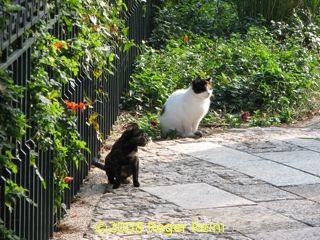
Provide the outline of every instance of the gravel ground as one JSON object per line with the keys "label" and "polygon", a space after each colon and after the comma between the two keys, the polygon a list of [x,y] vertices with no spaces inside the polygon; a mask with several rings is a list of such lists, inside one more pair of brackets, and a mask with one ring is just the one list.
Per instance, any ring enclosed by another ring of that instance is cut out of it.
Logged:
{"label": "gravel ground", "polygon": [[[267,128],[258,128],[260,127],[250,128],[232,129],[210,128],[206,127],[201,129],[204,133],[204,137],[198,140],[190,139],[178,139],[169,141],[150,142],[147,147],[142,149],[139,153],[143,159],[148,159],[148,156],[158,156],[165,157],[167,152],[165,148],[167,142],[171,144],[178,144],[193,141],[204,141],[209,138],[218,143],[223,143],[224,145],[233,144],[238,144],[237,149],[245,150],[247,148],[251,149],[256,148],[257,150],[270,147],[268,144],[268,139],[280,139],[289,137],[312,137],[314,130],[320,130],[320,116],[316,116],[312,118],[295,124],[290,126],[273,127]],[[76,200],[72,205],[68,213],[58,226],[58,231],[54,233],[53,240],[89,239],[87,234],[90,223],[93,219],[96,206],[102,201],[102,197],[108,191],[106,176],[104,172],[96,168],[92,168],[80,191]],[[108,152],[108,150],[112,143],[119,135],[121,131],[119,126],[117,126],[114,135],[108,141],[105,148],[101,153],[102,160]],[[144,179],[151,179],[148,173],[141,171],[141,175],[145,173]],[[145,162],[143,164],[149,164]]]}

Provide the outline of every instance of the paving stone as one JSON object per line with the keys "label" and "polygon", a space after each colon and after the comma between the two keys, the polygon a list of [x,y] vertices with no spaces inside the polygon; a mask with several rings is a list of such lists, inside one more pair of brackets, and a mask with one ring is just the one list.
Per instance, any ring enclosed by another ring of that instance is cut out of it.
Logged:
{"label": "paving stone", "polygon": [[227,234],[223,235],[217,235],[217,239],[220,240],[252,240],[252,238],[250,238],[247,236],[245,236],[241,234]]}
{"label": "paving stone", "polygon": [[226,184],[230,184],[230,183],[238,185],[247,185],[262,184],[266,183],[264,181],[257,179],[253,177],[232,169],[228,168],[223,168],[225,169],[221,169],[215,170],[215,173],[222,178],[226,180],[226,181],[221,182],[218,184],[213,183],[212,185],[219,186],[221,185],[222,186]]}
{"label": "paving stone", "polygon": [[286,240],[290,239],[295,240],[319,240],[320,238],[320,228],[318,227],[307,227],[305,228],[294,229],[286,230],[280,230],[269,232],[263,232],[256,234],[250,234],[247,236],[253,238],[251,239],[268,240]]}
{"label": "paving stone", "polygon": [[320,183],[320,178],[310,175],[298,170],[276,163],[270,161],[266,161],[259,157],[215,144],[207,142],[208,143],[193,143],[183,144],[171,147],[169,148],[185,153],[189,154],[200,159],[234,169],[248,175],[267,182],[277,186],[279,186]]}
{"label": "paving stone", "polygon": [[292,151],[302,150],[302,148],[296,145],[283,141],[277,140],[273,140],[259,139],[255,138],[247,140],[243,142],[232,145],[229,147],[234,148],[238,150],[243,151],[250,153],[256,153],[271,152]]}
{"label": "paving stone", "polygon": [[161,198],[165,199],[182,207],[186,209],[213,208],[229,206],[246,205],[254,204],[254,202],[244,199],[232,194],[215,187],[209,185],[204,183],[195,183],[191,184],[181,184],[169,186],[148,187],[142,188],[144,190]]}
{"label": "paving stone", "polygon": [[[277,128],[254,128],[214,134],[210,138],[192,139],[184,139],[154,142],[149,143],[146,147],[139,150],[140,164],[140,188],[134,188],[131,184],[123,185],[117,190],[110,189],[109,184],[105,190],[107,180],[103,171],[97,171],[101,175],[94,184],[89,186],[87,196],[95,195],[98,200],[93,203],[94,208],[88,215],[90,224],[86,224],[86,234],[82,237],[89,240],[120,239],[172,239],[244,240],[277,239],[281,240],[302,239],[320,239],[320,178],[305,172],[318,173],[319,166],[316,160],[320,153],[319,148],[319,142],[313,139],[296,138],[296,136],[320,136],[320,132]],[[99,235],[95,232],[94,225],[98,222],[142,222],[145,228],[142,233],[120,231]],[[149,222],[154,222],[158,224],[187,224],[186,230],[182,232],[169,234],[159,232],[147,231],[146,227]],[[194,221],[201,224],[214,223],[224,224],[224,233],[209,233],[193,232],[191,226]],[[58,240],[79,239],[65,237]]]}
{"label": "paving stone", "polygon": [[205,215],[210,218],[211,218],[212,222],[223,222],[225,227],[228,231],[233,230],[239,232],[244,235],[248,237],[248,234],[256,234],[267,231],[267,232],[281,229],[282,230],[291,230],[304,227],[307,227],[307,225],[296,220],[278,213],[272,210],[263,207],[259,205],[220,208],[214,209],[196,210],[197,213]]}
{"label": "paving stone", "polygon": [[293,186],[288,187],[284,187],[282,188],[288,191],[291,192],[308,199],[314,201],[320,202],[320,184],[309,184],[311,185]]}
{"label": "paving stone", "polygon": [[226,184],[224,185],[220,185],[219,187],[232,193],[247,199],[255,202],[264,201],[278,200],[291,199],[300,199],[302,198],[294,194],[292,194],[287,191],[280,189],[269,184],[250,184],[245,185],[239,184]]}
{"label": "paving stone", "polygon": [[302,138],[295,138],[291,139],[288,139],[287,142],[294,144],[301,147],[312,150],[319,152],[320,152],[320,142],[318,137],[318,139]]}
{"label": "paving stone", "polygon": [[266,159],[270,159],[270,160],[285,164],[286,165],[291,166],[298,169],[320,176],[320,153],[312,151],[304,150],[306,151],[300,151],[280,152],[262,153],[258,153],[257,155]]}
{"label": "paving stone", "polygon": [[284,215],[300,221],[304,223],[308,224],[312,226],[320,226],[320,204],[318,203],[306,200],[281,200],[279,201],[264,202],[258,203],[261,205],[267,208],[271,209]]}
{"label": "paving stone", "polygon": [[192,156],[181,154],[177,160],[164,162],[160,161],[152,164],[146,164],[144,163],[153,159],[142,159],[140,171],[140,182],[142,187],[153,186],[163,186],[188,183],[193,183],[194,181],[206,183],[210,185],[218,186],[229,183],[246,184],[254,184],[260,182],[258,180],[234,170],[225,168],[225,167],[214,164],[210,162],[201,160]]}
{"label": "paving stone", "polygon": [[222,147],[221,145],[210,142],[187,142],[187,143],[171,145],[171,144],[166,147],[169,148],[171,150],[177,151],[181,153],[188,154],[196,152],[206,151],[210,149],[213,149]]}
{"label": "paving stone", "polygon": [[253,176],[264,181],[272,184],[276,186],[287,186],[294,185],[309,184],[320,183],[320,178],[303,172],[290,167],[285,166],[281,164],[269,161],[250,161],[249,163],[247,162],[240,163],[236,166],[231,166],[235,169],[239,171],[248,175]]}
{"label": "paving stone", "polygon": [[199,143],[192,143],[182,144],[174,146],[169,146],[169,148],[182,153],[191,155],[200,159],[206,160],[211,162],[217,164],[224,166],[231,166],[235,165],[240,162],[247,162],[251,160],[259,160],[260,158],[250,154],[229,148],[216,144],[209,142],[203,142]]}

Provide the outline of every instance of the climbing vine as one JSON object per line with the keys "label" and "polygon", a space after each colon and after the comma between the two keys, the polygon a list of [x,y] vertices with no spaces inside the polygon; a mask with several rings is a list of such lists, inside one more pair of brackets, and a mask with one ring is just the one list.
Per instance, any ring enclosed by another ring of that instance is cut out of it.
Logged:
{"label": "climbing vine", "polygon": [[48,28],[48,23],[44,22],[29,33],[36,37],[36,42],[33,56],[34,60],[34,70],[29,86],[32,106],[31,125],[38,126],[32,132],[39,148],[54,151],[54,157],[52,161],[56,186],[55,199],[56,207],[61,205],[63,189],[67,188],[71,178],[68,174],[67,161],[74,161],[77,167],[80,161],[84,159],[83,151],[89,151],[85,142],[81,140],[76,126],[77,112],[90,111],[87,124],[95,129],[98,139],[102,140],[102,136],[98,122],[99,115],[95,112],[95,105],[105,93],[97,87],[96,92],[97,99],[92,99],[87,96],[80,102],[74,102],[70,99],[66,99],[61,95],[62,87],[66,84],[73,85],[80,72],[92,81],[100,81],[104,73],[113,74],[114,68],[113,62],[116,57],[116,49],[127,49],[134,44],[126,38],[128,30],[120,16],[122,12],[126,10],[126,6],[122,0],[115,1],[111,4],[109,1],[91,0],[80,1],[69,0],[51,4],[47,8],[54,14],[59,9],[60,16],[59,25],[65,36],[73,36],[69,38],[64,37],[60,39],[53,35]]}
{"label": "climbing vine", "polygon": [[[115,67],[113,63],[117,57],[117,51],[125,51],[135,44],[127,38],[128,30],[121,15],[128,9],[123,0],[111,1],[102,0],[66,0],[64,1],[49,1],[46,7],[47,15],[25,33],[25,38],[35,38],[32,57],[33,67],[31,77],[26,87],[16,86],[6,71],[0,70],[0,172],[9,171],[14,174],[18,173],[18,168],[14,163],[18,157],[12,139],[18,141],[25,136],[26,127],[30,129],[31,139],[36,145],[31,153],[31,164],[34,168],[45,189],[46,184],[37,168],[38,157],[34,149],[53,152],[52,166],[54,171],[55,207],[61,207],[63,193],[73,179],[68,170],[68,162],[73,161],[77,167],[80,161],[85,160],[84,153],[89,150],[81,138],[77,128],[77,119],[79,114],[89,111],[89,116],[87,120],[87,126],[96,129],[97,137],[102,141],[102,136],[98,122],[99,115],[95,110],[95,106],[99,100],[105,97],[105,92],[101,91],[98,84],[93,84],[96,88],[96,100],[86,96],[80,102],[75,102],[62,96],[62,88],[67,85],[74,86],[76,78],[81,74],[91,81],[103,81],[103,74],[113,74]],[[32,203],[27,194],[28,190],[21,187],[9,179],[5,179],[5,187],[6,207],[10,208],[17,198],[23,198]],[[28,118],[17,108],[13,107],[12,103],[22,98],[25,93],[29,96],[30,106],[30,117]],[[50,30],[52,26],[52,19],[58,19],[58,24],[63,34],[58,37]],[[1,6],[9,6],[9,1],[0,0]],[[0,228],[3,224],[0,220]]]}
{"label": "climbing vine", "polygon": [[[25,89],[23,87],[15,85],[13,81],[9,76],[7,72],[0,70],[0,174],[2,177],[1,181],[4,181],[4,190],[6,197],[4,204],[11,212],[11,205],[15,202],[17,198],[22,197],[31,202],[27,195],[27,190],[17,184],[11,180],[4,178],[4,172],[7,171],[15,174],[18,172],[18,168],[14,161],[17,157],[15,150],[16,146],[10,139],[14,137],[17,142],[19,142],[25,133],[25,126],[26,122],[25,115],[18,109],[12,107],[12,103],[16,103]],[[0,218],[0,236],[13,237],[15,236],[7,229],[6,231]]]}

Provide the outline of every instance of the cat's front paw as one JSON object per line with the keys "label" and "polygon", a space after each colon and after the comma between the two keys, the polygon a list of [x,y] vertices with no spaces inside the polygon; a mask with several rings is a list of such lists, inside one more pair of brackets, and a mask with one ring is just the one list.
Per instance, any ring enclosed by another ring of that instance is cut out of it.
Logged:
{"label": "cat's front paw", "polygon": [[119,188],[121,184],[119,183],[121,182],[115,182],[113,185],[113,189],[115,189]]}
{"label": "cat's front paw", "polygon": [[133,186],[134,184],[134,187],[139,187],[140,185],[140,183],[138,182],[134,182]]}
{"label": "cat's front paw", "polygon": [[203,135],[201,131],[197,131],[194,133],[195,137],[196,138],[201,138]]}

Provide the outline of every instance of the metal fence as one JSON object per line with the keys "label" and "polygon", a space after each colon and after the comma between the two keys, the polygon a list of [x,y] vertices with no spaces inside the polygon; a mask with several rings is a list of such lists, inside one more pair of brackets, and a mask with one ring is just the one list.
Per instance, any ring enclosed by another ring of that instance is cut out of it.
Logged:
{"label": "metal fence", "polygon": [[[0,181],[0,216],[3,220],[6,228],[14,231],[21,239],[40,240],[49,239],[53,232],[55,224],[62,214],[54,212],[54,194],[53,173],[50,161],[54,154],[49,151],[38,151],[39,158],[38,163],[38,168],[46,183],[46,190],[41,186],[41,182],[30,165],[30,158],[31,150],[36,150],[33,143],[28,141],[30,132],[26,127],[26,135],[19,143],[12,139],[12,143],[16,145],[16,150],[21,159],[15,159],[19,169],[17,174],[13,174],[1,168],[1,175],[10,178],[18,184],[29,189],[28,195],[38,206],[34,206],[21,199],[17,201],[11,213],[4,205],[4,182],[1,176]],[[48,0],[18,0],[12,2],[23,6],[23,10],[10,14],[0,11],[0,19],[8,18],[5,30],[0,33],[0,69],[10,70],[14,83],[26,87],[32,71],[32,38],[26,40],[23,34],[45,16],[46,18],[45,6]],[[108,100],[103,102],[95,109],[102,117],[99,123],[104,136],[108,135],[114,122],[117,118],[121,93],[127,88],[132,70],[133,61],[138,53],[136,48],[131,48],[127,53],[118,52],[119,58],[115,60],[116,71],[114,75],[105,75],[106,81],[101,82],[104,91],[108,93]],[[153,5],[151,0],[145,2],[133,0],[127,0],[128,11],[122,14],[129,28],[129,38],[139,43],[150,35]],[[84,95],[94,98],[95,92],[91,81],[80,74],[73,85],[64,85],[62,96],[78,103],[83,100]],[[85,154],[88,162],[99,153],[101,144],[97,138],[96,133],[93,129],[86,126],[87,112],[78,115],[78,130],[82,138],[86,143],[91,152]],[[75,181],[70,184],[70,188],[65,192],[63,201],[69,208],[73,197],[79,190],[83,180],[87,176],[90,166],[82,160],[78,169],[70,161],[70,176],[74,176]],[[12,105],[18,108],[28,117],[30,113],[28,102],[28,92],[24,91],[24,96]],[[60,39],[66,38],[57,20],[49,29],[53,34]]]}

